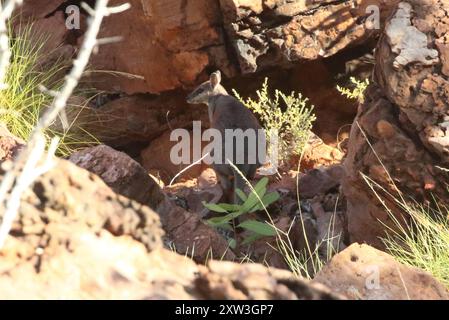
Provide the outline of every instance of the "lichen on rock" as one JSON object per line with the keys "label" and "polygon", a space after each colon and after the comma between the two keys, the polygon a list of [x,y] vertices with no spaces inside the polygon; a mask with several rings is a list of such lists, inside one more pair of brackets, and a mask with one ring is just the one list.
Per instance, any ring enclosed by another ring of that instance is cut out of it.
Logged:
{"label": "lichen on rock", "polygon": [[404,67],[411,63],[420,63],[424,65],[432,65],[439,62],[439,55],[437,50],[428,48],[427,35],[420,31],[411,23],[412,13],[412,6],[406,2],[400,2],[394,17],[390,20],[386,28],[386,35],[394,53],[398,54],[393,64],[395,68]]}

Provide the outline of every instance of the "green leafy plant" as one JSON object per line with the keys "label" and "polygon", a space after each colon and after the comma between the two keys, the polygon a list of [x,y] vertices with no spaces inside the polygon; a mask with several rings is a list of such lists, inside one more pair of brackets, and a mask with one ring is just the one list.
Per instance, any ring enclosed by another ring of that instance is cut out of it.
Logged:
{"label": "green leafy plant", "polygon": [[337,89],[341,94],[349,99],[356,100],[357,100],[362,103],[363,103],[364,99],[364,93],[367,88],[370,84],[369,79],[361,80],[356,79],[355,77],[351,77],[350,80],[351,84],[351,88],[348,88],[337,85]]}
{"label": "green leafy plant", "polygon": [[[12,134],[26,141],[36,125],[41,114],[51,103],[53,99],[51,92],[60,89],[63,83],[65,74],[71,63],[70,59],[58,58],[54,51],[49,52],[45,45],[50,37],[33,29],[33,24],[24,23],[13,32],[10,25],[9,30],[10,47],[12,55],[9,68],[6,73],[5,82],[8,86],[0,92],[0,122],[4,124]],[[55,136],[60,138],[57,154],[61,156],[67,156],[80,146],[97,143],[96,139],[86,131],[82,129],[82,124],[76,121],[76,116],[65,126],[54,126],[44,132],[48,142]],[[67,106],[79,113],[84,106],[72,105]],[[43,66],[42,61],[52,61]],[[76,93],[81,95],[81,91]],[[75,132],[74,127],[77,127]]]}
{"label": "green leafy plant", "polygon": [[[279,160],[286,160],[291,154],[299,155],[301,154],[310,136],[310,132],[312,125],[316,118],[313,112],[313,106],[308,106],[308,98],[303,98],[300,93],[291,92],[289,96],[278,90],[275,90],[273,99],[269,93],[268,78],[266,78],[260,90],[256,91],[258,97],[257,101],[250,98],[244,100],[234,89],[233,91],[235,96],[251,110],[258,115],[264,126],[267,132],[267,139],[270,140],[270,132],[276,132],[279,139]],[[268,149],[269,154],[275,151]]]}
{"label": "green leafy plant", "polygon": [[[267,193],[268,178],[263,177],[256,185],[249,195],[246,195],[242,190],[238,189],[236,191],[238,197],[242,200],[243,204],[229,204],[225,203],[215,204],[202,202],[207,209],[222,215],[206,220],[207,224],[216,228],[221,228],[227,230],[234,231],[239,228],[249,231],[250,235],[241,243],[244,245],[249,244],[265,236],[276,236],[276,231],[273,226],[265,222],[259,221],[252,219],[248,219],[235,226],[235,222],[239,217],[262,210],[278,200],[280,195],[276,192]],[[229,242],[231,247],[234,248],[238,245],[235,239],[231,238]]]}

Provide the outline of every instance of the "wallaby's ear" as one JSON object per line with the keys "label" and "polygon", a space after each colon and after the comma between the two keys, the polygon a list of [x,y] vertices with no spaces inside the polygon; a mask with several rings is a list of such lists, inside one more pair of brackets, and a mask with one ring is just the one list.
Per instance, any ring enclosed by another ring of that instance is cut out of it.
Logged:
{"label": "wallaby's ear", "polygon": [[212,73],[210,77],[210,82],[211,84],[214,89],[220,84],[221,80],[221,72],[219,71],[215,71],[217,72]]}

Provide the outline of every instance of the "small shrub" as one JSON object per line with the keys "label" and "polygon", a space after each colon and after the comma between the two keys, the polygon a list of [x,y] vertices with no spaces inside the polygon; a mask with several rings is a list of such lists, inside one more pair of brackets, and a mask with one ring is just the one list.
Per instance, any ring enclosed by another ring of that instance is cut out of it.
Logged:
{"label": "small shrub", "polygon": [[[273,130],[278,133],[279,141],[279,161],[286,160],[291,155],[301,155],[304,148],[309,138],[312,125],[316,118],[313,113],[313,106],[307,106],[308,100],[298,93],[292,92],[289,96],[275,89],[274,100],[269,94],[268,79],[266,78],[261,89],[257,91],[258,100],[249,98],[245,100],[234,90],[234,95],[251,110],[259,116],[267,132],[267,142],[270,138],[270,131]],[[268,149],[269,154],[274,151]],[[286,107],[284,112],[282,107]]]}
{"label": "small shrub", "polygon": [[351,77],[350,79],[351,85],[352,88],[348,88],[337,85],[337,89],[341,94],[349,99],[353,100],[357,100],[362,103],[364,102],[364,93],[367,88],[370,84],[369,79],[361,80],[356,79],[355,77]]}

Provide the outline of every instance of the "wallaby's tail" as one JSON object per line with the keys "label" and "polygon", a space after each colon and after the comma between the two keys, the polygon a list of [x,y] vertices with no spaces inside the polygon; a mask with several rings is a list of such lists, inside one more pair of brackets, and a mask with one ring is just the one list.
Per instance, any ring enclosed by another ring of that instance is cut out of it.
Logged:
{"label": "wallaby's tail", "polygon": [[246,183],[244,179],[240,173],[234,170],[234,186],[233,203],[236,204],[241,204],[244,202],[238,196],[236,192],[237,189],[244,191],[244,186],[245,188]]}

